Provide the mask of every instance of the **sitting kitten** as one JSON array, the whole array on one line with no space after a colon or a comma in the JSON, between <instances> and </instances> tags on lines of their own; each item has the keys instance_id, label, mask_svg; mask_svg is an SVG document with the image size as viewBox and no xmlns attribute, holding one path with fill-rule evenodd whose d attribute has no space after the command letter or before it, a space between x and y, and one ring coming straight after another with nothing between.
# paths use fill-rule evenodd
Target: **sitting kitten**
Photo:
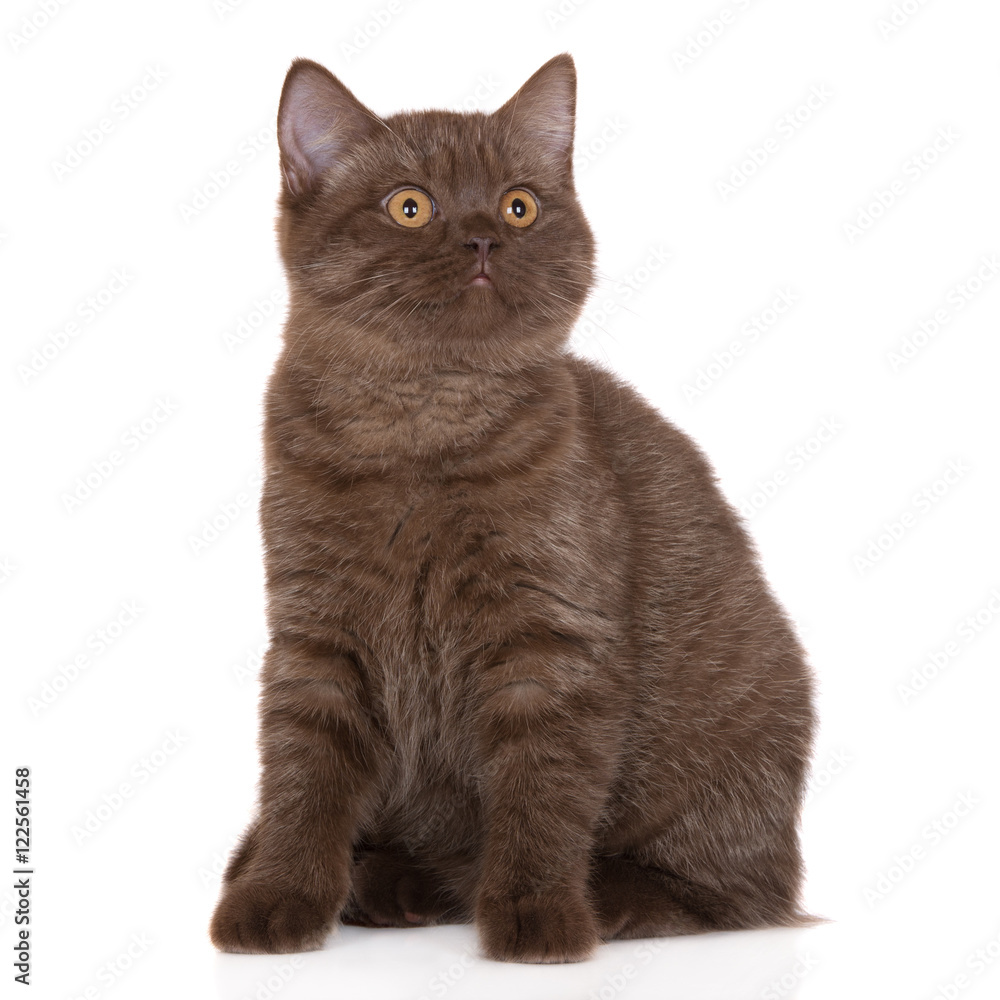
<instances>
[{"instance_id":1,"label":"sitting kitten","mask_svg":"<svg viewBox=\"0 0 1000 1000\"><path fill-rule=\"evenodd\" d=\"M571 179L576 74L569 55L552 58L495 114L428 111L377 118L322 66L302 59L291 66L281 98L278 129L283 177L279 231L291 294L284 349L268 388L265 432L267 475L262 503L271 640L262 676L260 808L229 864L210 935L223 951L279 953L319 948L337 920L371 927L475 921L485 955L510 962L569 962L589 957L600 940L806 923L797 903L802 869L796 831L813 725L810 676L788 621L766 586L749 541L697 447L615 376L565 352L567 339L592 285L594 245Z\"/></svg>"}]
</instances>

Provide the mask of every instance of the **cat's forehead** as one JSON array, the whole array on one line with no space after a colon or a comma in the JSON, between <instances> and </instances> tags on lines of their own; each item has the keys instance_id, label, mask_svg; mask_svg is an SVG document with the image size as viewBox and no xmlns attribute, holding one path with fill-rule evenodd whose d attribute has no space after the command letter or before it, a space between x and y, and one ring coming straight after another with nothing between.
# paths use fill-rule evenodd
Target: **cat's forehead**
<instances>
[{"instance_id":1,"label":"cat's forehead","mask_svg":"<svg viewBox=\"0 0 1000 1000\"><path fill-rule=\"evenodd\" d=\"M459 113L430 111L397 115L384 121L392 134L392 162L387 164L401 183L411 182L438 189L442 195L446 190L454 193L494 195L496 189L529 182L539 174L539 161L529 148L501 127L491 115L480 113Z\"/></svg>"}]
</instances>

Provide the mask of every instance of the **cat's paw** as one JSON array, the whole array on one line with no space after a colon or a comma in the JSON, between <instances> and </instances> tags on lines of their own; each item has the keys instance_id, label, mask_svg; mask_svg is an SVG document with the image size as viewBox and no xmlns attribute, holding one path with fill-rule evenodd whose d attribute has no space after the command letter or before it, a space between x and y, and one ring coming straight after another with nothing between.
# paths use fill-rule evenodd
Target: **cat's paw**
<instances>
[{"instance_id":1,"label":"cat's paw","mask_svg":"<svg viewBox=\"0 0 1000 1000\"><path fill-rule=\"evenodd\" d=\"M283 890L266 884L240 880L226 884L210 925L211 940L221 951L248 954L277 954L309 951L321 948L337 916L336 909L296 891Z\"/></svg>"},{"instance_id":2,"label":"cat's paw","mask_svg":"<svg viewBox=\"0 0 1000 1000\"><path fill-rule=\"evenodd\" d=\"M599 942L596 922L591 909L583 895L565 891L559 891L495 899L480 899L476 918L483 953L492 960L532 963L562 963L582 961L590 957Z\"/></svg>"},{"instance_id":3,"label":"cat's paw","mask_svg":"<svg viewBox=\"0 0 1000 1000\"><path fill-rule=\"evenodd\" d=\"M420 867L416 860L400 851L376 849L364 852L356 860L353 868L351 897L341 917L343 923L374 927L402 927L425 926L448 921L461 922L461 912L457 902L430 872Z\"/></svg>"}]
</instances>

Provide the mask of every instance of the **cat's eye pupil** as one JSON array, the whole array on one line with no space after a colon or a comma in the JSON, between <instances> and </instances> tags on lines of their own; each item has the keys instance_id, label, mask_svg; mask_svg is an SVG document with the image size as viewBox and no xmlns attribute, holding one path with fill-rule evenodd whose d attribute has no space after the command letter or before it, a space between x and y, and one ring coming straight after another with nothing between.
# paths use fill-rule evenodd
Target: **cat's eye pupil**
<instances>
[{"instance_id":1,"label":"cat's eye pupil","mask_svg":"<svg viewBox=\"0 0 1000 1000\"><path fill-rule=\"evenodd\" d=\"M511 203L511 209L517 218L523 218L527 211L527 208L523 200L519 198L515 198Z\"/></svg>"},{"instance_id":2,"label":"cat's eye pupil","mask_svg":"<svg viewBox=\"0 0 1000 1000\"><path fill-rule=\"evenodd\" d=\"M419 207L415 199L411 198L407 198L402 205L402 211L407 218L413 218L419 213Z\"/></svg>"}]
</instances>

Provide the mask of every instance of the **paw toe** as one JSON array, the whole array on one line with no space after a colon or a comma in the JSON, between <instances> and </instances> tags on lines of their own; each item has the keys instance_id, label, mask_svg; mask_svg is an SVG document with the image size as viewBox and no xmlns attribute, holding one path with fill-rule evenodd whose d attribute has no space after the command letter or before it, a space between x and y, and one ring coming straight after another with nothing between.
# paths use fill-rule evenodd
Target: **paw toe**
<instances>
[{"instance_id":1,"label":"paw toe","mask_svg":"<svg viewBox=\"0 0 1000 1000\"><path fill-rule=\"evenodd\" d=\"M562 963L582 961L592 954L599 940L593 915L584 898L566 894L534 894L481 902L477 916L483 950L487 957L495 960L531 963Z\"/></svg>"},{"instance_id":2,"label":"paw toe","mask_svg":"<svg viewBox=\"0 0 1000 1000\"><path fill-rule=\"evenodd\" d=\"M333 916L315 901L303 895L250 884L231 883L226 888L213 917L210 929L211 941L222 951L249 954L278 954L315 950L321 947L333 921Z\"/></svg>"}]
</instances>

